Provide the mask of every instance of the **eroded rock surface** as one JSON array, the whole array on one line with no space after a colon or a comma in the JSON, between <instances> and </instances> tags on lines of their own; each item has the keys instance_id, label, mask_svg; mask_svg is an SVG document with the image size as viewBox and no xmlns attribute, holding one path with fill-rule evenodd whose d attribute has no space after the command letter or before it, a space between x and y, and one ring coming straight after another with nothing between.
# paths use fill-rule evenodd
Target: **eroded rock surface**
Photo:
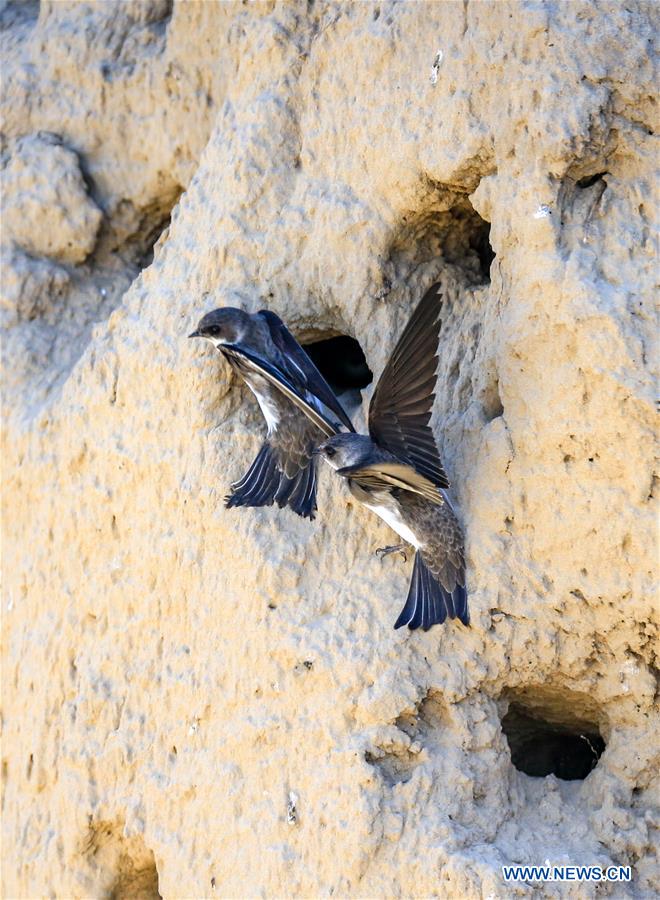
<instances>
[{"instance_id":1,"label":"eroded rock surface","mask_svg":"<svg viewBox=\"0 0 660 900\"><path fill-rule=\"evenodd\" d=\"M632 884L517 886L517 896L648 897L660 892L657 876L656 508L653 490L654 393L652 293L656 272L653 196L658 157L652 43L658 12L654 4L364 3L49 3L4 4L0 41L4 64L3 119L7 146L20 146L47 131L75 152L86 190L40 196L42 222L85 222L67 256L55 227L14 239L3 260L4 360L3 892L7 896L375 896L510 897L500 866L508 862L632 865ZM344 333L358 339L376 379L417 299L437 279L445 295L434 425L467 535L471 629L451 623L426 634L392 631L405 595L411 563L372 555L392 534L323 471L315 523L276 509L226 511L222 498L256 453L264 428L252 398L231 377L219 356L184 339L203 311L225 303L276 310L303 341ZM597 742L589 775L577 778L571 748ZM6 182L5 208L20 209L24 190L17 178ZM364 389L355 424L363 428L372 385ZM549 753L537 744L547 732L560 735ZM563 776L524 773L551 765Z\"/></svg>"},{"instance_id":2,"label":"eroded rock surface","mask_svg":"<svg viewBox=\"0 0 660 900\"><path fill-rule=\"evenodd\" d=\"M102 213L88 195L77 156L72 150L62 145L57 135L40 133L19 138L4 150L0 178L3 197L3 241L16 245L32 254L74 264L84 261L93 249L102 219Z\"/></svg>"}]
</instances>

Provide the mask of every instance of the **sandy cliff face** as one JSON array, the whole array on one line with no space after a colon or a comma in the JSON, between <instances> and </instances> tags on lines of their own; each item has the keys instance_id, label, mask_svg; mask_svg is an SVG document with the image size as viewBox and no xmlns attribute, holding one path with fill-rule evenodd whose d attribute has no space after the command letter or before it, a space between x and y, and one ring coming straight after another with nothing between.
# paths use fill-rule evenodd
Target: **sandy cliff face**
<instances>
[{"instance_id":1,"label":"sandy cliff face","mask_svg":"<svg viewBox=\"0 0 660 900\"><path fill-rule=\"evenodd\" d=\"M2 114L4 395L3 891L5 896L512 896L499 871L504 862L632 864L633 885L600 887L600 894L647 897L656 893L657 771L655 524L652 482L654 213L653 5L458 3L263 4L138 2L42 2L4 5ZM393 535L323 471L315 523L275 509L225 511L222 496L254 457L264 428L254 403L217 355L184 339L201 313L223 303L276 310L302 340L346 333L357 338L376 377L422 290L439 279L446 294L434 425L466 532L472 627L448 624L424 634L391 629L405 597L411 562L373 556ZM577 745L598 742L581 780L524 774L554 752L554 772L572 768ZM517 896L596 896L596 887L517 887ZM363 428L370 387L354 420Z\"/></svg>"}]
</instances>

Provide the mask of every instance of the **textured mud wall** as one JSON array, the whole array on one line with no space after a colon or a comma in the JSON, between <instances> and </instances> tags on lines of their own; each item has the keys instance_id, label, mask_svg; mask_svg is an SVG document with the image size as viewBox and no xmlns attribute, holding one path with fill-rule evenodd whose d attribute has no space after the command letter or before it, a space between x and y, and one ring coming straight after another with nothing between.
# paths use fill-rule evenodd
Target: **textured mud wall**
<instances>
[{"instance_id":1,"label":"textured mud wall","mask_svg":"<svg viewBox=\"0 0 660 900\"><path fill-rule=\"evenodd\" d=\"M509 897L499 869L506 862L632 864L634 882L623 886L519 886L516 896L649 897L657 893L657 771L655 524L652 475L654 223L653 4L291 3L46 2L3 4L2 291L4 382L3 894L7 897L397 896ZM184 339L201 312L225 303L274 308L301 338L343 333L357 337L376 376L421 291L438 278L446 295L434 426L466 530L472 627L449 624L426 633L393 632L412 564L373 556L393 535L323 471L317 520L311 525L285 510L224 510L223 496L257 451L264 426L252 400L216 354ZM600 731L606 749L585 780L531 777L515 769L502 724L510 704L575 733Z\"/></svg>"}]
</instances>

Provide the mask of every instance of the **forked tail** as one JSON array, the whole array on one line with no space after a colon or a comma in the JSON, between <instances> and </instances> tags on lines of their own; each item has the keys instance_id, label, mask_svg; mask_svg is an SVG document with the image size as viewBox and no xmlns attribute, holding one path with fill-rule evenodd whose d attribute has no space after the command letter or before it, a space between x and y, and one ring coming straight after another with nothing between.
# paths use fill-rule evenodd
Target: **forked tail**
<instances>
[{"instance_id":1,"label":"forked tail","mask_svg":"<svg viewBox=\"0 0 660 900\"><path fill-rule=\"evenodd\" d=\"M232 485L232 493L226 497L226 508L242 506L251 507L271 506L275 501L281 509L287 505L300 516L313 519L316 508L316 463L313 457L291 477L284 474L282 461L278 459L277 451L266 441L262 446L257 456L247 472L240 480Z\"/></svg>"},{"instance_id":2,"label":"forked tail","mask_svg":"<svg viewBox=\"0 0 660 900\"><path fill-rule=\"evenodd\" d=\"M448 590L434 576L424 561L420 552L417 551L408 596L406 602L394 626L395 630L406 625L412 630L420 627L426 631L436 624L442 624L446 618L458 618L465 625L469 625L469 615L467 607L467 594L466 587L456 582L452 590Z\"/></svg>"}]
</instances>

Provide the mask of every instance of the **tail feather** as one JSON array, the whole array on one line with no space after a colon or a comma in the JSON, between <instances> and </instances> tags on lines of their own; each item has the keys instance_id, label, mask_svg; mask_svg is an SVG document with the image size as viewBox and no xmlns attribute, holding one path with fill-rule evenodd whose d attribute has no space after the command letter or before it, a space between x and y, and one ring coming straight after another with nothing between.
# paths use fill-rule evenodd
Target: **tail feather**
<instances>
[{"instance_id":1,"label":"tail feather","mask_svg":"<svg viewBox=\"0 0 660 900\"><path fill-rule=\"evenodd\" d=\"M435 624L441 624L448 618L459 618L464 625L469 625L469 615L467 609L467 593L464 586L457 584L452 591L447 590L434 576L424 561L421 554L417 551L408 594L405 604L394 625L395 630L406 624L412 630L422 627L426 632Z\"/></svg>"},{"instance_id":2,"label":"tail feather","mask_svg":"<svg viewBox=\"0 0 660 900\"><path fill-rule=\"evenodd\" d=\"M449 618L456 618L456 613L454 601L453 596L453 592L444 587L439 581L438 583L440 587L444 592L443 594L443 598L445 601L447 610L447 614Z\"/></svg>"},{"instance_id":3,"label":"tail feather","mask_svg":"<svg viewBox=\"0 0 660 900\"><path fill-rule=\"evenodd\" d=\"M470 621L467 598L467 591L465 585L457 585L452 594L456 611L456 615L464 625L469 626Z\"/></svg>"},{"instance_id":4,"label":"tail feather","mask_svg":"<svg viewBox=\"0 0 660 900\"><path fill-rule=\"evenodd\" d=\"M272 503L273 494L279 486L280 479L275 460L269 446L266 442L261 448L257 456L244 476L232 485L232 492L226 499L226 504L228 508L240 506L257 506L268 505Z\"/></svg>"},{"instance_id":5,"label":"tail feather","mask_svg":"<svg viewBox=\"0 0 660 900\"><path fill-rule=\"evenodd\" d=\"M448 610L443 602L443 597L439 589L439 585L428 568L424 565L426 583L427 585L428 607L428 613L425 621L422 622L422 627L427 631L433 624L443 624L448 614Z\"/></svg>"},{"instance_id":6,"label":"tail feather","mask_svg":"<svg viewBox=\"0 0 660 900\"><path fill-rule=\"evenodd\" d=\"M316 474L315 461L312 459L305 468L301 470L290 482L291 488L287 495L287 501L289 506L301 515L305 517L314 518L313 514L316 507L315 501L316 493Z\"/></svg>"},{"instance_id":7,"label":"tail feather","mask_svg":"<svg viewBox=\"0 0 660 900\"><path fill-rule=\"evenodd\" d=\"M312 459L292 477L288 477L279 466L277 454L273 447L266 441L262 446L257 456L244 476L232 485L232 492L226 499L226 508L271 506L275 501L280 508L288 506L299 515L313 519L316 508L316 483L315 460Z\"/></svg>"},{"instance_id":8,"label":"tail feather","mask_svg":"<svg viewBox=\"0 0 660 900\"><path fill-rule=\"evenodd\" d=\"M415 564L407 598L402 610L394 625L394 629L398 629L411 621L415 612L419 587L417 583L418 572L417 567L417 559L418 555L415 556Z\"/></svg>"}]
</instances>

